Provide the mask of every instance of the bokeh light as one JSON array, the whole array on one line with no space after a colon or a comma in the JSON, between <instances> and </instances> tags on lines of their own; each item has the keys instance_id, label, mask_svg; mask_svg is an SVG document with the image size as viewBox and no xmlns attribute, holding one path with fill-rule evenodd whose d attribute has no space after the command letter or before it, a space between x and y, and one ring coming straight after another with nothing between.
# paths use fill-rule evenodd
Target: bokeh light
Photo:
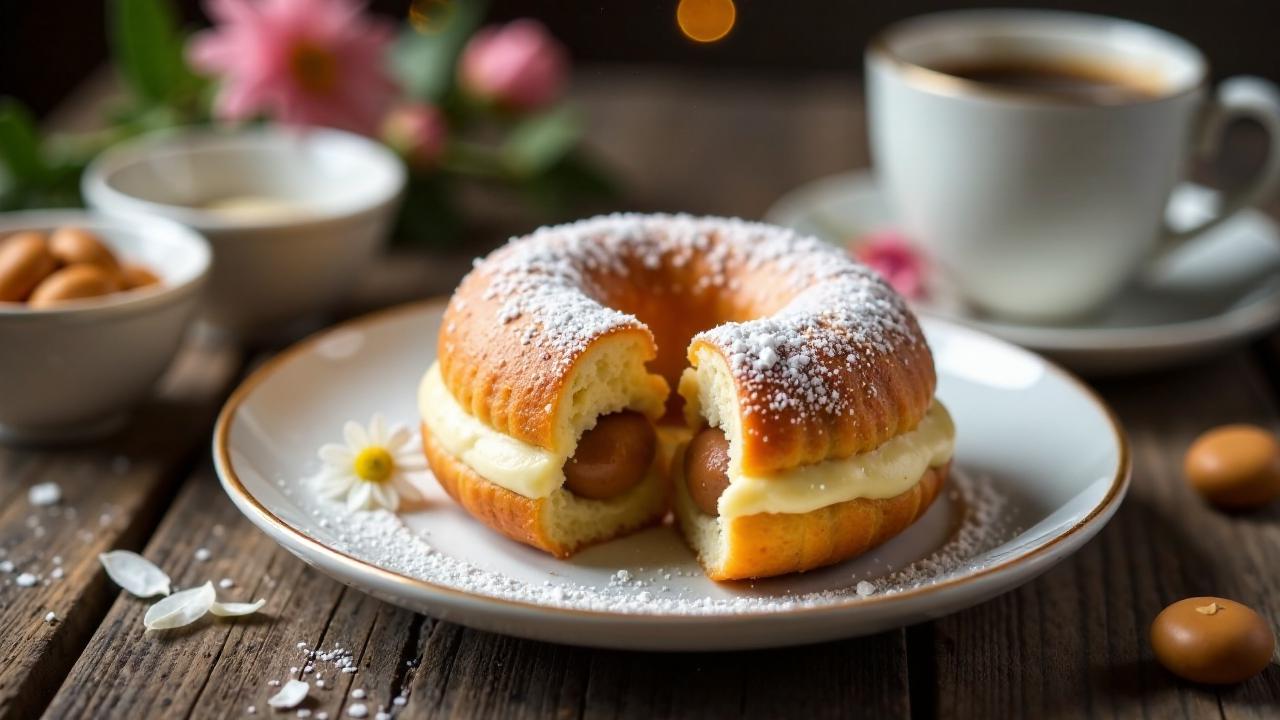
<instances>
[{"instance_id":1,"label":"bokeh light","mask_svg":"<svg viewBox=\"0 0 1280 720\"><path fill-rule=\"evenodd\" d=\"M408 12L408 22L415 31L424 34L430 34L438 32L444 28L453 12L454 4L453 0L412 0Z\"/></svg>"},{"instance_id":2,"label":"bokeh light","mask_svg":"<svg viewBox=\"0 0 1280 720\"><path fill-rule=\"evenodd\" d=\"M736 9L732 0L680 0L676 13L677 23L684 35L697 42L710 43L724 38L733 28L736 18Z\"/></svg>"}]
</instances>

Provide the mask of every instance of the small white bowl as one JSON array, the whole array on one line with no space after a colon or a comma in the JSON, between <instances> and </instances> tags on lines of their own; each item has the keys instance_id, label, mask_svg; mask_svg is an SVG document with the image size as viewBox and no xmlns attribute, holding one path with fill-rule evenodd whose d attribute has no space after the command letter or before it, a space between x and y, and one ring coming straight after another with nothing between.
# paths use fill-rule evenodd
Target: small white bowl
<instances>
[{"instance_id":1,"label":"small white bowl","mask_svg":"<svg viewBox=\"0 0 1280 720\"><path fill-rule=\"evenodd\" d=\"M21 230L47 231L67 225L85 228L99 235L123 260L143 264L161 278L161 285L63 304L49 309L31 309L17 303L0 303L0 440L26 442L64 441L94 436L114 429L168 367L193 316L211 264L209 245L199 234L173 222L157 218L121 221L78 210L44 210L0 214L0 238Z\"/></svg>"},{"instance_id":2,"label":"small white bowl","mask_svg":"<svg viewBox=\"0 0 1280 720\"><path fill-rule=\"evenodd\" d=\"M347 289L386 239L407 179L403 162L385 146L358 135L330 129L296 130L269 127L237 130L185 129L156 132L105 151L87 169L81 186L89 206L115 217L162 216L183 223L209 238L215 259L205 318L216 330L234 337L251 337L330 307ZM230 199L263 198L290 208L233 212L209 208L211 204Z\"/></svg>"}]
</instances>

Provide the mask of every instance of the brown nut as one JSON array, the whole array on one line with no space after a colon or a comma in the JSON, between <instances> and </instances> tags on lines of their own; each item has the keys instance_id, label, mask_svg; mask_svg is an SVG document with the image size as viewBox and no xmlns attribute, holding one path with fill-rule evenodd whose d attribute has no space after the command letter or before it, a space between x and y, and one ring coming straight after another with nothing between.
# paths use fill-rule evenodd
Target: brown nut
<instances>
[{"instance_id":1,"label":"brown nut","mask_svg":"<svg viewBox=\"0 0 1280 720\"><path fill-rule=\"evenodd\" d=\"M609 499L625 493L640 482L649 470L656 450L656 433L647 418L637 412L624 411L600 417L593 428L584 433L578 444L573 457L564 465L565 485L573 494L590 499Z\"/></svg>"},{"instance_id":2,"label":"brown nut","mask_svg":"<svg viewBox=\"0 0 1280 720\"><path fill-rule=\"evenodd\" d=\"M19 302L25 300L36 286L57 269L58 264L48 247L45 236L40 232L19 232L0 242L0 301L9 302Z\"/></svg>"},{"instance_id":3,"label":"brown nut","mask_svg":"<svg viewBox=\"0 0 1280 720\"><path fill-rule=\"evenodd\" d=\"M1255 508L1267 504L1280 497L1280 444L1273 433L1263 428L1245 424L1223 426L1209 430L1196 439L1187 451L1184 461L1184 470L1189 484L1209 502L1222 508L1240 510Z\"/></svg>"},{"instance_id":4,"label":"brown nut","mask_svg":"<svg viewBox=\"0 0 1280 720\"><path fill-rule=\"evenodd\" d=\"M1216 597L1192 597L1171 604L1158 615L1151 626L1150 638L1155 656L1159 662L1176 675L1193 682L1215 684L1228 684L1242 682L1264 670L1270 662L1275 642L1270 626L1257 612L1235 601Z\"/></svg>"},{"instance_id":5,"label":"brown nut","mask_svg":"<svg viewBox=\"0 0 1280 720\"><path fill-rule=\"evenodd\" d=\"M97 265L116 272L119 268L119 263L113 252L93 233L82 228L68 226L54 230L49 239L49 247L54 256L64 265L85 264Z\"/></svg>"},{"instance_id":6,"label":"brown nut","mask_svg":"<svg viewBox=\"0 0 1280 720\"><path fill-rule=\"evenodd\" d=\"M728 469L729 465L729 443L721 429L708 427L703 429L693 437L686 451L684 468L687 487L690 497L696 506L704 513L714 517L718 516L718 500L729 485Z\"/></svg>"},{"instance_id":7,"label":"brown nut","mask_svg":"<svg viewBox=\"0 0 1280 720\"><path fill-rule=\"evenodd\" d=\"M63 302L79 299L95 297L118 291L120 287L114 274L98 265L86 264L77 264L62 268L46 278L32 292L28 302L32 308L47 308Z\"/></svg>"},{"instance_id":8,"label":"brown nut","mask_svg":"<svg viewBox=\"0 0 1280 720\"><path fill-rule=\"evenodd\" d=\"M146 267L137 264L127 263L120 268L119 277L123 289L128 290L159 284L161 279Z\"/></svg>"}]
</instances>

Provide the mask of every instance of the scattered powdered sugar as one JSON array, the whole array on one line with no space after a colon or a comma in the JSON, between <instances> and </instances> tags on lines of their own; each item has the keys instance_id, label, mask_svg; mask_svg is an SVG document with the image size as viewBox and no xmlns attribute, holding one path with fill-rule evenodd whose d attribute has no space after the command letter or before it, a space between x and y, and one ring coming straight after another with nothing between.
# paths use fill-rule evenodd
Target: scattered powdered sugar
<instances>
[{"instance_id":1,"label":"scattered powdered sugar","mask_svg":"<svg viewBox=\"0 0 1280 720\"><path fill-rule=\"evenodd\" d=\"M34 506L47 506L56 504L61 500L62 494L61 488L59 484L55 482L43 482L31 486L28 491L28 500Z\"/></svg>"},{"instance_id":2,"label":"scattered powdered sugar","mask_svg":"<svg viewBox=\"0 0 1280 720\"><path fill-rule=\"evenodd\" d=\"M488 569L438 550L394 514L383 510L349 512L339 504L316 500L315 513L330 519L333 536L322 539L336 549L397 573L471 593L519 602L589 611L637 614L721 615L772 613L807 607L822 607L913 590L976 571L992 560L985 556L1012 536L1012 530L1004 520L1008 503L989 478L952 470L948 501L956 516L946 541L928 556L876 578L863 578L834 588L810 591L779 590L780 584L762 583L730 593L710 593L691 588L692 577L701 575L700 571L661 567L603 570L597 584L585 584L562 576L539 584Z\"/></svg>"},{"instance_id":3,"label":"scattered powdered sugar","mask_svg":"<svg viewBox=\"0 0 1280 720\"><path fill-rule=\"evenodd\" d=\"M610 293L603 283L624 279L653 293L685 293L696 303L700 293L717 289L731 290L755 299L755 305L773 305L781 298L790 298L775 314L754 320L724 324L695 337L716 346L730 359L732 370L744 390L744 414L785 412L792 423L811 413L844 414L854 408L855 394L876 397L879 388L847 386L868 373L849 373L850 368L874 368L898 349L923 346L923 339L903 300L877 275L834 246L784 228L737 219L675 215L614 214L542 229L513 241L477 264L450 306L445 319L486 328L484 348L443 347L441 352L480 352L493 342L519 344L540 351L550 373L567 373L578 356L599 336L622 329L643 327L641 320L599 301ZM693 287L652 287L656 282L672 282L660 269L689 267L696 262ZM744 288L737 278L745 273L770 279ZM485 369L496 374L526 371L523 365L519 369L500 367ZM463 303L472 288L486 303Z\"/></svg>"},{"instance_id":4,"label":"scattered powdered sugar","mask_svg":"<svg viewBox=\"0 0 1280 720\"><path fill-rule=\"evenodd\" d=\"M1004 543L1017 531L1006 518L1008 503L1006 497L999 492L990 478L983 476L971 477L961 470L953 469L950 478L952 498L963 503L964 515L947 543L933 553L889 574L871 581L873 593L889 595L928 586L955 576L981 570L1000 558L990 552Z\"/></svg>"}]
</instances>

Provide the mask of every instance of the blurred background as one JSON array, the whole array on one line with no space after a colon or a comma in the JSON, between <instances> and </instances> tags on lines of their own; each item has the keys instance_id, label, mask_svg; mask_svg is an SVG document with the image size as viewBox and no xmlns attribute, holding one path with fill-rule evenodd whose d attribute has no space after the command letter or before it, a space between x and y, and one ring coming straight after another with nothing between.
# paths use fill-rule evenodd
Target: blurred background
<instances>
[{"instance_id":1,"label":"blurred background","mask_svg":"<svg viewBox=\"0 0 1280 720\"><path fill-rule=\"evenodd\" d=\"M596 65L636 64L693 70L791 78L830 73L860 74L862 49L875 31L894 20L922 13L972 6L976 4L915 0L871 3L831 2L824 0L737 0L737 21L730 35L713 44L697 44L682 36L675 23L675 0L651 2L566 2L562 0L493 0L488 9L493 21L525 16L539 19L569 48L580 74L590 74ZM33 0L5 0L0 5L0 95L18 96L39 113L47 112L106 58L105 3L100 0L64 0L55 4ZM1150 0L1083 0L1002 2L1000 6L1053 8L1121 16L1167 29L1197 44L1210 58L1217 78L1246 72L1280 80L1280 51L1271 35L1257 30L1280 21L1280 6L1271 2L1232 0L1211 3ZM412 4L405 0L376 0L370 7L379 14L397 18L407 17ZM198 0L175 0L187 25L207 24Z\"/></svg>"},{"instance_id":2,"label":"blurred background","mask_svg":"<svg viewBox=\"0 0 1280 720\"><path fill-rule=\"evenodd\" d=\"M859 172L872 164L862 83L864 47L877 32L903 17L983 5L914 0L891 3L741 0L661 0L657 2L571 2L540 0L371 0L364 15L346 16L355 37L385 31L383 54L366 64L336 49L316 68L289 65L281 84L332 80L329 64L378 66L392 87L366 123L349 124L322 116L295 118L266 101L237 116L224 107L226 90L255 70L199 63L192 52L202 38L235 36L232 7L253 7L251 0L68 0L55 6L24 0L0 0L0 211L81 205L81 181L91 160L130 140L186 126L265 124L337 126L378 140L403 158L410 175L390 233L392 256L374 258L386 272L359 275L355 309L451 290L476 255L537 226L612 211L686 212L782 221L846 247L877 269L900 262L894 255L877 264L867 250L888 222L869 213L834 219L810 191L835 177L857 186ZM1274 3L1225 0L1217 3L1062 1L1004 2L1004 6L1075 11L1125 18L1173 32L1202 49L1215 80L1244 73L1280 81L1280 50L1266 31L1280 16ZM1247 185L1267 156L1268 138L1258 125L1242 120L1229 128L1222 153L1194 161L1190 177L1212 189ZM339 0L287 0L273 3L296 13L291 21L348 12ZM1242 294L1234 291L1207 305L1197 298L1195 318L1232 308ZM778 219L789 200L809 194L805 222ZM301 49L283 32L263 32L267 48ZM857 205L857 192L846 188L843 206ZM258 56L241 48L225 54L250 59ZM1166 307L1163 295L1145 304Z\"/></svg>"}]
</instances>

